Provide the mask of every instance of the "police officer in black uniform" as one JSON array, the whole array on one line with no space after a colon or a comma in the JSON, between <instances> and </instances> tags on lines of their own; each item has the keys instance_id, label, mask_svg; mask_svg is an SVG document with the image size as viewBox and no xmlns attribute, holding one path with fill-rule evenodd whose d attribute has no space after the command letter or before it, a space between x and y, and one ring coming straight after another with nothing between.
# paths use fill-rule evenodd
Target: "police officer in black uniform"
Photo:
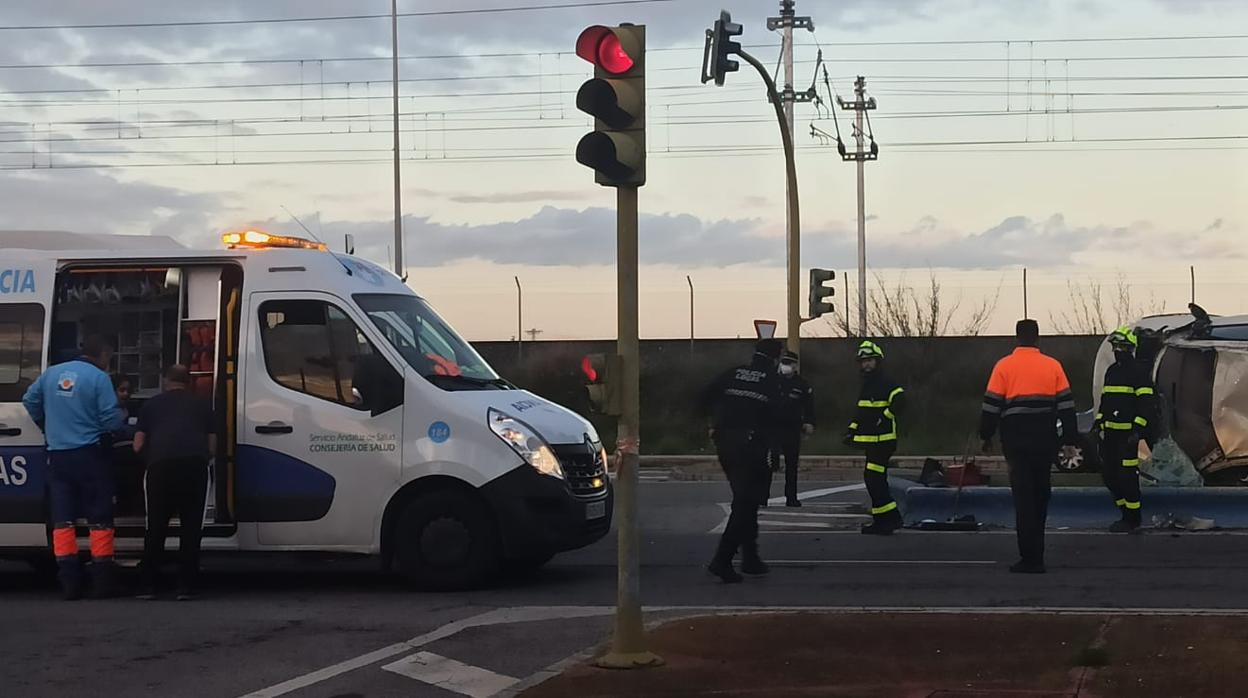
<instances>
[{"instance_id":1,"label":"police officer in black uniform","mask_svg":"<svg viewBox=\"0 0 1248 698\"><path fill-rule=\"evenodd\" d=\"M803 436L812 434L815 426L813 395L813 390L806 380L800 375L799 358L795 352L785 351L780 361L778 380L778 402L776 410L776 427L773 437L771 453L771 473L777 471L783 458L785 469L785 494L787 507L800 507L801 503L797 496L797 480L801 441ZM772 478L768 477L768 495Z\"/></svg>"},{"instance_id":2,"label":"police officer in black uniform","mask_svg":"<svg viewBox=\"0 0 1248 698\"><path fill-rule=\"evenodd\" d=\"M732 566L738 548L742 553L741 573L764 576L770 570L758 555L758 507L766 496L770 434L773 428L777 389L777 362L781 353L781 343L774 338L758 341L751 363L727 371L711 385L704 397L704 405L712 415L712 434L721 466L725 472L732 491L731 514L707 571L726 583L741 583L742 577Z\"/></svg>"}]
</instances>

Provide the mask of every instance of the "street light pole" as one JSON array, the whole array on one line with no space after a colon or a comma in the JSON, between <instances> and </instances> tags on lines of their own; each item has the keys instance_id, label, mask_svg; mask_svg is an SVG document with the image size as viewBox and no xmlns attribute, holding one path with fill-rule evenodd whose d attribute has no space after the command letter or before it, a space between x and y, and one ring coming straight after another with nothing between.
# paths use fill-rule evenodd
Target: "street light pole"
<instances>
[{"instance_id":1,"label":"street light pole","mask_svg":"<svg viewBox=\"0 0 1248 698\"><path fill-rule=\"evenodd\" d=\"M393 136L394 216L394 257L395 273L402 278L407 278L404 269L401 199L400 144L399 117L398 49L397 14L397 0L392 0L392 90Z\"/></svg>"},{"instance_id":2,"label":"street light pole","mask_svg":"<svg viewBox=\"0 0 1248 698\"><path fill-rule=\"evenodd\" d=\"M516 334L518 358L523 359L523 292L521 283L517 274L514 278L517 291L517 334Z\"/></svg>"},{"instance_id":3,"label":"street light pole","mask_svg":"<svg viewBox=\"0 0 1248 698\"><path fill-rule=\"evenodd\" d=\"M798 268L798 242L800 238L800 220L798 191L792 133L774 81L760 61L742 49L738 55L753 66L764 81L779 124L786 163L787 217L789 224L788 292L787 313L788 332L787 346L790 351L799 353L801 320L800 309L800 276Z\"/></svg>"},{"instance_id":4,"label":"street light pole","mask_svg":"<svg viewBox=\"0 0 1248 698\"><path fill-rule=\"evenodd\" d=\"M689 326L690 348L691 354L694 350L695 338L695 303L694 286L690 275L686 276L689 289Z\"/></svg>"}]
</instances>

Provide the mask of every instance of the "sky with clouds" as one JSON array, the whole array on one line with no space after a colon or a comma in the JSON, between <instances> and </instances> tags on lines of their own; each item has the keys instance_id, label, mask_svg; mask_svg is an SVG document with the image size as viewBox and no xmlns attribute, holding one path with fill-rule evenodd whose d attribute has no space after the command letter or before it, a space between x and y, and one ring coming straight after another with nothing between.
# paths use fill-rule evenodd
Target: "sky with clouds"
<instances>
[{"instance_id":1,"label":"sky with clouds","mask_svg":"<svg viewBox=\"0 0 1248 698\"><path fill-rule=\"evenodd\" d=\"M1061 313L1068 281L1113 283L1120 273L1173 309L1187 300L1189 265L1198 267L1200 300L1216 312L1248 312L1241 268L1248 222L1248 37L1227 35L1248 24L1248 5L1232 0L798 0L798 12L813 16L816 32L797 32L796 88L810 87L820 50L830 79L814 83L825 103L863 74L880 105L870 121L883 155L867 167L868 261L886 279L940 277L948 291L972 300L1001 291L994 329L1008 328L1021 310L1020 269L1031 273L1033 316ZM754 317L783 317L783 162L775 123L757 76L743 70L718 89L698 82L702 33L725 5L745 27L745 46L770 66L778 59L777 37L764 28L776 2L685 0L623 6L467 14L429 13L520 5L514 0L400 0L401 102L404 225L411 282L472 339L505 339L515 334L515 276L525 285L525 321L547 338L613 336L614 191L599 187L570 154L589 123L572 102L590 67L570 53L577 31L587 24L631 21L648 25L649 160L641 207L643 336L679 336L688 331L687 276L695 281L698 334L727 337L750 332ZM0 14L0 228L171 235L191 246L215 245L220 230L252 224L301 235L284 206L334 246L350 232L360 253L386 264L392 230L388 19L211 26L35 29L31 26L250 19L387 13L386 0L223 0L195 3L6 0ZM856 255L855 171L809 131L836 132L829 110L803 103L796 116L804 264L853 271ZM1148 37L1224 37L1108 41Z\"/></svg>"}]
</instances>

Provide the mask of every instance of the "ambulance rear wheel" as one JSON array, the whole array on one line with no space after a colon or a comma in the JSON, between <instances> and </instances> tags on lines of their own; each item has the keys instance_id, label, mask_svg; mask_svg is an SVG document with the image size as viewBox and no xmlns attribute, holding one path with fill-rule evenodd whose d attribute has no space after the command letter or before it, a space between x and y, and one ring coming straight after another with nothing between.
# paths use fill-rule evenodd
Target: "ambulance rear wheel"
<instances>
[{"instance_id":1,"label":"ambulance rear wheel","mask_svg":"<svg viewBox=\"0 0 1248 698\"><path fill-rule=\"evenodd\" d=\"M395 558L399 575L418 588L429 590L455 590L477 587L489 580L497 571L499 564L499 550L498 535L491 516L483 503L471 494L452 490L445 490L421 495L409 503L397 520Z\"/></svg>"}]
</instances>

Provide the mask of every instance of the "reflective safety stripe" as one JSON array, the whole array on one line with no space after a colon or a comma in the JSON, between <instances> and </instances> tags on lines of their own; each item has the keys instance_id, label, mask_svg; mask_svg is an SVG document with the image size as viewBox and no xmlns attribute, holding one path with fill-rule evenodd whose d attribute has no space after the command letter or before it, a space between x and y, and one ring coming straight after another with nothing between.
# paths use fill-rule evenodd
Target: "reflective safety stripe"
<instances>
[{"instance_id":1,"label":"reflective safety stripe","mask_svg":"<svg viewBox=\"0 0 1248 698\"><path fill-rule=\"evenodd\" d=\"M894 419L895 416L890 409L886 408L885 410L884 408L883 414L886 418L890 419Z\"/></svg>"},{"instance_id":2,"label":"reflective safety stripe","mask_svg":"<svg viewBox=\"0 0 1248 698\"><path fill-rule=\"evenodd\" d=\"M1115 505L1118 507L1122 507L1126 505L1126 500L1122 498L1120 498L1115 501Z\"/></svg>"},{"instance_id":3,"label":"reflective safety stripe","mask_svg":"<svg viewBox=\"0 0 1248 698\"><path fill-rule=\"evenodd\" d=\"M882 465L868 462L866 465L866 469L872 471L882 473L886 473L886 467Z\"/></svg>"},{"instance_id":4,"label":"reflective safety stripe","mask_svg":"<svg viewBox=\"0 0 1248 698\"><path fill-rule=\"evenodd\" d=\"M1120 422L1104 421L1103 426L1108 429L1128 431L1133 429L1134 427L1133 423L1127 422Z\"/></svg>"},{"instance_id":5,"label":"reflective safety stripe","mask_svg":"<svg viewBox=\"0 0 1248 698\"><path fill-rule=\"evenodd\" d=\"M869 408L886 408L890 406L890 402L886 400L882 401L863 400L859 400L857 404L858 407Z\"/></svg>"},{"instance_id":6,"label":"reflective safety stripe","mask_svg":"<svg viewBox=\"0 0 1248 698\"><path fill-rule=\"evenodd\" d=\"M1142 416L1135 416L1134 423L1142 427L1147 427L1148 423L1148 420Z\"/></svg>"},{"instance_id":7,"label":"reflective safety stripe","mask_svg":"<svg viewBox=\"0 0 1248 698\"><path fill-rule=\"evenodd\" d=\"M888 397L888 401L891 403L895 398L898 395L904 392L904 388L899 387L891 391Z\"/></svg>"},{"instance_id":8,"label":"reflective safety stripe","mask_svg":"<svg viewBox=\"0 0 1248 698\"><path fill-rule=\"evenodd\" d=\"M1132 459L1125 459L1121 462L1123 467L1138 467L1139 463L1139 458L1134 458Z\"/></svg>"},{"instance_id":9,"label":"reflective safety stripe","mask_svg":"<svg viewBox=\"0 0 1248 698\"><path fill-rule=\"evenodd\" d=\"M1140 387L1135 390L1135 395L1139 396L1146 395L1151 395L1155 394L1153 387Z\"/></svg>"},{"instance_id":10,"label":"reflective safety stripe","mask_svg":"<svg viewBox=\"0 0 1248 698\"><path fill-rule=\"evenodd\" d=\"M92 558L97 560L111 558L114 556L114 541L115 537L114 530L110 528L93 528L89 533L90 546Z\"/></svg>"},{"instance_id":11,"label":"reflective safety stripe","mask_svg":"<svg viewBox=\"0 0 1248 698\"><path fill-rule=\"evenodd\" d=\"M1103 393L1110 394L1134 394L1136 391L1135 387L1129 386L1105 385L1103 389Z\"/></svg>"},{"instance_id":12,"label":"reflective safety stripe","mask_svg":"<svg viewBox=\"0 0 1248 698\"><path fill-rule=\"evenodd\" d=\"M879 507L871 507L871 515L878 515L890 512L898 508L898 504L894 501Z\"/></svg>"},{"instance_id":13,"label":"reflective safety stripe","mask_svg":"<svg viewBox=\"0 0 1248 698\"><path fill-rule=\"evenodd\" d=\"M853 430L858 428L858 423L856 422L851 422L849 425L849 429Z\"/></svg>"},{"instance_id":14,"label":"reflective safety stripe","mask_svg":"<svg viewBox=\"0 0 1248 698\"><path fill-rule=\"evenodd\" d=\"M54 529L52 533L52 538L54 555L59 558L72 557L77 554L77 545L75 528L71 525L68 527L59 527Z\"/></svg>"},{"instance_id":15,"label":"reflective safety stripe","mask_svg":"<svg viewBox=\"0 0 1248 698\"><path fill-rule=\"evenodd\" d=\"M897 435L894 433L887 433L889 434L875 435L855 435L853 439L855 443L877 443L897 440Z\"/></svg>"},{"instance_id":16,"label":"reflective safety stripe","mask_svg":"<svg viewBox=\"0 0 1248 698\"><path fill-rule=\"evenodd\" d=\"M1138 501L1133 502L1129 501L1125 501L1125 508L1131 510L1139 510L1141 507L1141 503Z\"/></svg>"}]
</instances>

